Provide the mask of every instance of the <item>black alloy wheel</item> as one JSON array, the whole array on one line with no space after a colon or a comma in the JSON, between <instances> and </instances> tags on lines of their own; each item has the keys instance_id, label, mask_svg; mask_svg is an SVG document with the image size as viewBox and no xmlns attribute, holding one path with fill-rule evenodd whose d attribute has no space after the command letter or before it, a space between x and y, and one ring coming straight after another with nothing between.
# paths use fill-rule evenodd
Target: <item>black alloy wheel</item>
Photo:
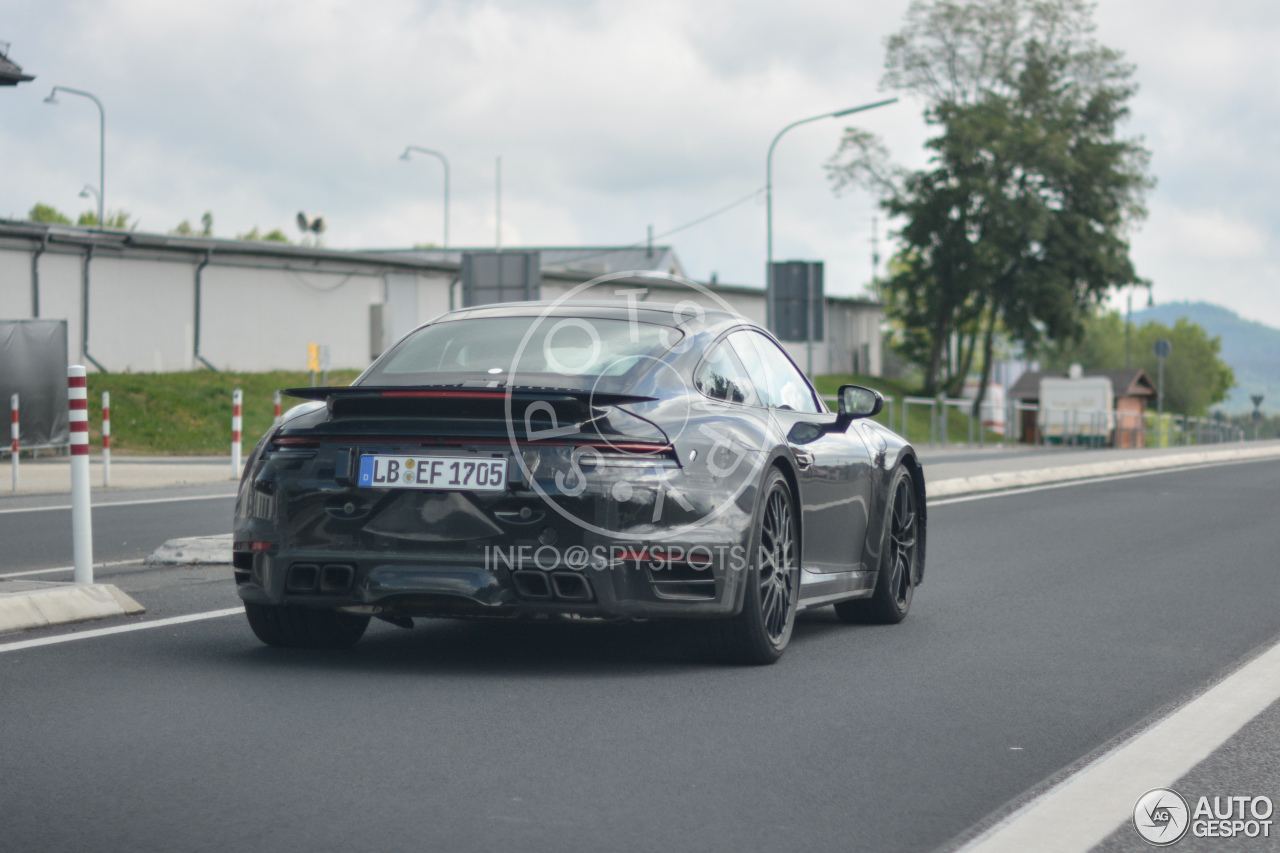
<instances>
[{"instance_id":1,"label":"black alloy wheel","mask_svg":"<svg viewBox=\"0 0 1280 853\"><path fill-rule=\"evenodd\" d=\"M871 598L841 602L835 605L836 612L843 621L858 623L893 624L901 622L908 614L913 598L919 550L919 517L916 492L912 476L907 468L899 468L892 481L891 503L886 509L888 516L888 530L883 545L875 588Z\"/></svg>"},{"instance_id":2,"label":"black alloy wheel","mask_svg":"<svg viewBox=\"0 0 1280 853\"><path fill-rule=\"evenodd\" d=\"M789 483L777 468L771 468L764 481L763 498L753 538L755 558L750 565L741 613L735 617L710 624L719 631L724 657L733 662L749 664L768 664L776 662L784 652L793 631L798 601L799 581L798 524Z\"/></svg>"}]
</instances>

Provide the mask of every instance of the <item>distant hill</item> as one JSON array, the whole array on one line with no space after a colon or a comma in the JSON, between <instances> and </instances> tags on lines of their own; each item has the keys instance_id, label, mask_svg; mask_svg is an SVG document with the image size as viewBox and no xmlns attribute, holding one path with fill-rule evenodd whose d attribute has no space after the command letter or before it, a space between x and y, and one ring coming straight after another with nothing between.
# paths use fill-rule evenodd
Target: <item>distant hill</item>
<instances>
[{"instance_id":1,"label":"distant hill","mask_svg":"<svg viewBox=\"0 0 1280 853\"><path fill-rule=\"evenodd\" d=\"M1265 394L1264 410L1280 411L1280 330L1261 323L1244 319L1229 309L1204 302L1175 302L1158 305L1133 314L1135 324L1153 320L1171 326L1180 318L1185 317L1203 327L1209 335L1221 337L1221 358L1234 369L1236 385L1220 408L1229 413L1252 411L1251 394Z\"/></svg>"}]
</instances>

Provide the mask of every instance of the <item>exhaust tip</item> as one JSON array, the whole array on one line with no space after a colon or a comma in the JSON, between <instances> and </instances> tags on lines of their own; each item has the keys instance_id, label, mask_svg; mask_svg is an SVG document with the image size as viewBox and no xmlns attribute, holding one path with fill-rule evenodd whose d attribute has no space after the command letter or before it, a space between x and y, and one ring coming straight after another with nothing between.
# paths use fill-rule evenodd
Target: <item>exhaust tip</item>
<instances>
[{"instance_id":1,"label":"exhaust tip","mask_svg":"<svg viewBox=\"0 0 1280 853\"><path fill-rule=\"evenodd\" d=\"M336 592L344 592L351 587L354 576L354 567L350 565L325 565L320 578L320 590L327 593Z\"/></svg>"},{"instance_id":2,"label":"exhaust tip","mask_svg":"<svg viewBox=\"0 0 1280 853\"><path fill-rule=\"evenodd\" d=\"M553 596L547 576L542 572L538 571L520 570L512 573L513 582L517 592L522 598L537 599L549 599Z\"/></svg>"},{"instance_id":3,"label":"exhaust tip","mask_svg":"<svg viewBox=\"0 0 1280 853\"><path fill-rule=\"evenodd\" d=\"M290 592L310 592L315 590L319 578L320 568L314 564L294 564L289 568L286 580L286 589Z\"/></svg>"},{"instance_id":4,"label":"exhaust tip","mask_svg":"<svg viewBox=\"0 0 1280 853\"><path fill-rule=\"evenodd\" d=\"M573 601L589 601L592 597L590 585L586 578L579 574L566 572L556 572L551 575L551 582L556 596L561 599Z\"/></svg>"}]
</instances>

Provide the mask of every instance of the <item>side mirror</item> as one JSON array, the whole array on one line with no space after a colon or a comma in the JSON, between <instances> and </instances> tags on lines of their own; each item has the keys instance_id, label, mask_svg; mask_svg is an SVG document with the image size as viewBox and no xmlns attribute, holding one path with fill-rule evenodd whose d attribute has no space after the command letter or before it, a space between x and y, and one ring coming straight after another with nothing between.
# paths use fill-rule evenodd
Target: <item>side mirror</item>
<instances>
[{"instance_id":1,"label":"side mirror","mask_svg":"<svg viewBox=\"0 0 1280 853\"><path fill-rule=\"evenodd\" d=\"M882 410L884 405L883 397L877 392L871 389L855 385L844 385L839 388L838 395L838 414L837 425L844 430L853 420L875 416Z\"/></svg>"}]
</instances>

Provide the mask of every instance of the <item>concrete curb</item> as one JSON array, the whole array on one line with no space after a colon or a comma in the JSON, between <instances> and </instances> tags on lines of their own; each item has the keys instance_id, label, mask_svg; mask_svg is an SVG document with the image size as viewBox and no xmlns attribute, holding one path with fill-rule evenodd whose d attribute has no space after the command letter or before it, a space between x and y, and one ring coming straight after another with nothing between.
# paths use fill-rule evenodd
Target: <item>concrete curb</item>
<instances>
[{"instance_id":1,"label":"concrete curb","mask_svg":"<svg viewBox=\"0 0 1280 853\"><path fill-rule=\"evenodd\" d=\"M1265 447L1258 447L1196 451L1185 453L1020 471L1001 472L927 482L927 495L931 498L940 498L1010 489L1121 474L1141 472L1203 464L1253 459L1280 458L1280 446L1270 445Z\"/></svg>"},{"instance_id":2,"label":"concrete curb","mask_svg":"<svg viewBox=\"0 0 1280 853\"><path fill-rule=\"evenodd\" d=\"M146 609L112 584L79 585L67 583L26 582L0 585L0 634L62 624L117 616L143 614ZM9 586L17 586L22 588L11 592L2 591Z\"/></svg>"},{"instance_id":3,"label":"concrete curb","mask_svg":"<svg viewBox=\"0 0 1280 853\"><path fill-rule=\"evenodd\" d=\"M232 561L232 534L210 536L169 539L144 560L145 565L230 564Z\"/></svg>"}]
</instances>

